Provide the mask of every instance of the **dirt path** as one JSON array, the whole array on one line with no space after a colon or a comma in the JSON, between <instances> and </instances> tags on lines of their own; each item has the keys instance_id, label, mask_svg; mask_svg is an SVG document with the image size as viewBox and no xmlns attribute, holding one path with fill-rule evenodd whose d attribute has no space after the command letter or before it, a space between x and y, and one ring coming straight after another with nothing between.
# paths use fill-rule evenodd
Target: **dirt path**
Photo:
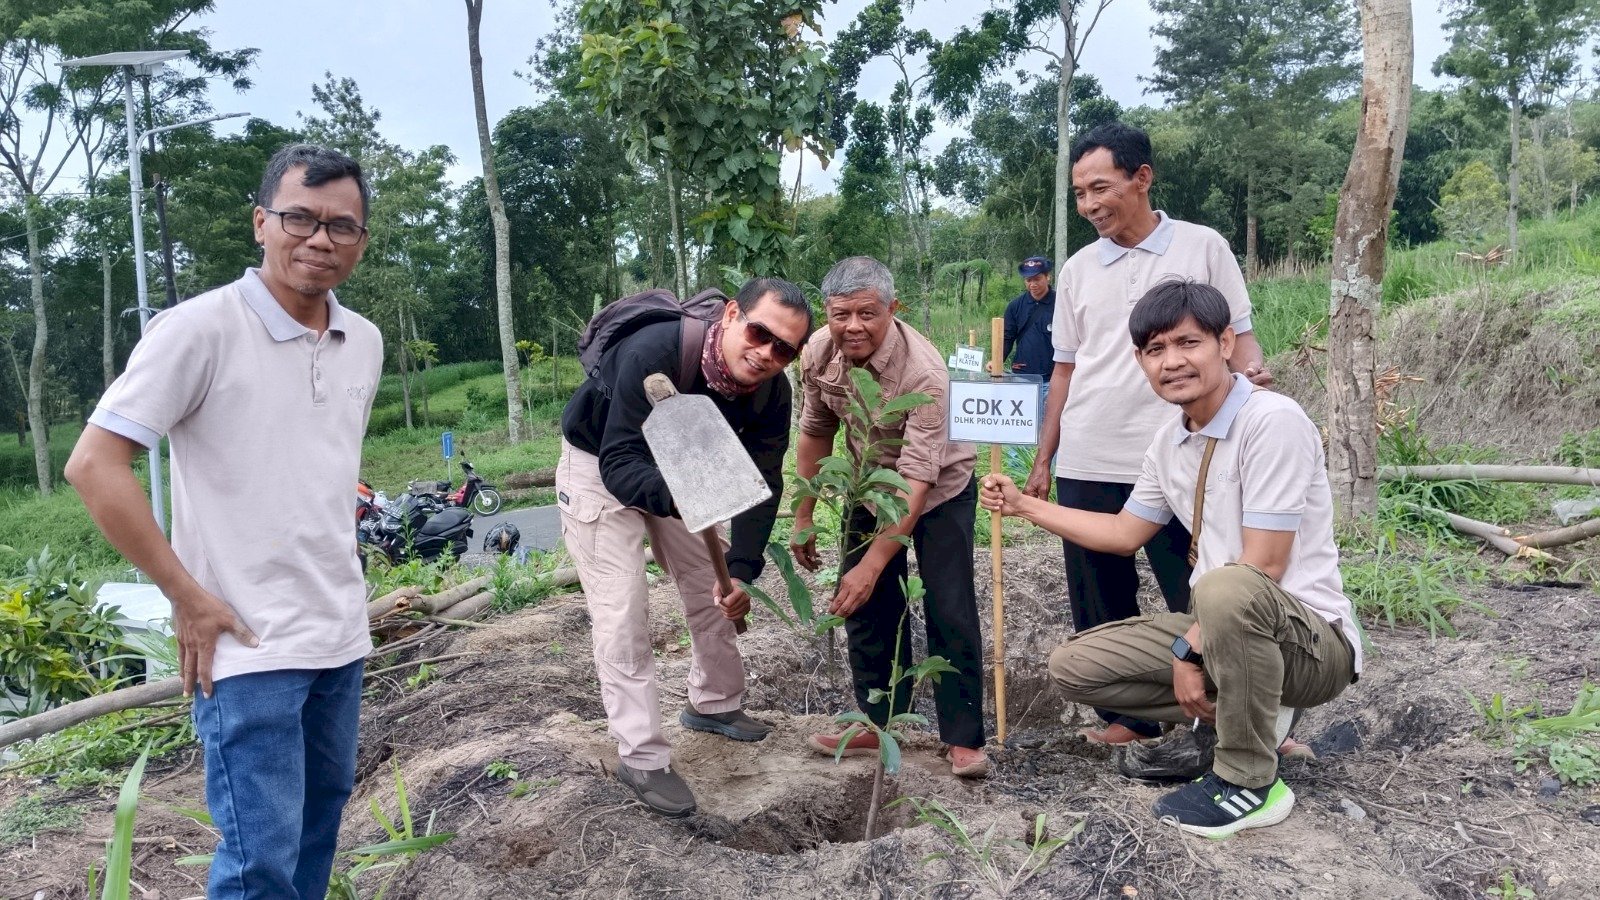
<instances>
[{"instance_id":1,"label":"dirt path","mask_svg":"<svg viewBox=\"0 0 1600 900\"><path fill-rule=\"evenodd\" d=\"M1012 739L987 783L949 778L931 734L917 737L893 786L897 795L939 799L975 837L1031 839L1034 816L1045 814L1052 834L1084 826L1046 868L1011 894L1020 897L1419 897L1480 898L1507 874L1542 897L1593 898L1600 879L1600 791L1567 787L1541 797L1541 769L1518 773L1507 749L1486 744L1467 694L1564 707L1600 661L1600 596L1586 589L1484 587L1470 594L1487 610L1458 613L1461 638L1431 641L1425 632L1371 627L1372 650L1365 677L1337 701L1308 713L1299 731L1323 757L1284 768L1299 803L1287 824L1217 843L1185 838L1149 819L1148 805L1165 790L1117 777L1106 751L1086 745L1070 726L1077 716L1039 677L1042 657L1066 632L1055 544L1040 540L1007 552ZM942 831L912 822L905 805L888 814L889 833L868 845L860 841L872 766L859 758L838 764L807 752L803 740L846 706L847 683L840 651L830 672L823 643L802 639L766 617L741 642L751 669L749 706L779 728L765 743L746 745L670 727L677 765L698 794L700 813L677 823L648 814L608 775L616 760L594 682L582 598L571 595L418 650L420 657L460 651L480 654L439 665L438 676L414 689L386 679L365 706L357 793L345 816L342 847L381 840L368 802L396 815L392 764L401 767L416 818L459 836L397 874L387 898L995 897L1000 887ZM136 881L166 900L202 895L203 869L177 869L174 858L210 849L206 832L162 805L199 806L203 785L192 753L153 765L139 820ZM93 797L94 810L81 833L49 832L0 852L0 898L83 897L83 873L109 832L109 801ZM655 639L669 720L683 701L689 653L670 584L653 593ZM484 772L496 760L510 763L525 791ZM1017 870L1023 855L1005 850L995 856L1006 878ZM0 786L0 807L33 788L14 781Z\"/></svg>"}]
</instances>

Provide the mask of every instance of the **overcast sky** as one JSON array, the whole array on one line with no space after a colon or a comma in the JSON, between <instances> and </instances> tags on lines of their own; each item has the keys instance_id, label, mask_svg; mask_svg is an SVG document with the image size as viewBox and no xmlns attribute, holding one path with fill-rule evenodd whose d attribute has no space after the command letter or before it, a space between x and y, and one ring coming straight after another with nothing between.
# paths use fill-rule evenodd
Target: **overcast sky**
<instances>
[{"instance_id":1,"label":"overcast sky","mask_svg":"<svg viewBox=\"0 0 1600 900\"><path fill-rule=\"evenodd\" d=\"M218 0L217 10L202 21L217 48L257 47L260 51L253 86L244 96L222 91L212 97L218 111L246 111L279 124L297 125L298 113L311 107L311 87L327 71L355 79L368 105L382 112L380 127L387 138L411 149L445 143L459 159L451 174L458 183L481 174L467 62L464 4L453 0L275 0ZM554 14L550 0L486 0L482 35L487 109L493 122L515 107L538 102L534 89L513 71L523 69L537 39L551 30ZM1144 94L1139 76L1152 70L1154 51L1150 30L1155 18L1146 0L1115 0L1091 38L1081 69L1099 77L1108 94L1126 106L1161 103L1161 97ZM1428 70L1445 46L1437 0L1421 0L1414 5L1416 38L1416 82L1428 88L1439 84ZM943 38L976 21L982 6L946 0L916 2L909 24ZM863 98L886 103L895 73L885 60L867 66L858 93ZM829 37L848 25L868 0L842 0L828 8L823 32ZM837 166L827 173L808 163L806 184L821 191L830 188ZM943 120L929 144L936 153L961 128ZM225 123L218 128L236 131L238 126ZM792 178L794 158L785 163ZM1044 66L1041 55L1030 64Z\"/></svg>"}]
</instances>

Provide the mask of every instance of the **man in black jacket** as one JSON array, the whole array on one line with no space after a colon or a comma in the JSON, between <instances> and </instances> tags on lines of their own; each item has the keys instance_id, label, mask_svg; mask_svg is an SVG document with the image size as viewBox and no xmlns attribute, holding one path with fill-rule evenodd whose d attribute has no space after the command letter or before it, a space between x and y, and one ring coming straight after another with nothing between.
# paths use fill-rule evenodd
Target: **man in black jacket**
<instances>
[{"instance_id":1,"label":"man in black jacket","mask_svg":"<svg viewBox=\"0 0 1600 900\"><path fill-rule=\"evenodd\" d=\"M683 726L745 741L760 741L771 729L742 713L744 671L733 622L749 611L749 598L742 586L758 577L782 491L782 467L789 440L792 390L782 372L804 343L812 325L810 308L797 286L773 277L748 281L708 330L698 353L684 353L680 321L655 322L622 336L603 353L597 374L580 387L562 414L563 447L556 478L563 539L577 566L592 620L593 651L611 733L620 749L617 777L654 811L669 816L687 815L696 808L691 790L670 764L670 748L663 734L648 617L648 594L641 548L647 534L656 560L677 583L692 641L693 660L688 677L688 703L679 718ZM720 596L704 541L686 530L640 429L652 408L642 386L645 376L661 372L692 393L708 395L736 433L772 489L772 499L733 519L726 562L737 587L730 596ZM685 359L699 360L692 378L679 376Z\"/></svg>"}]
</instances>

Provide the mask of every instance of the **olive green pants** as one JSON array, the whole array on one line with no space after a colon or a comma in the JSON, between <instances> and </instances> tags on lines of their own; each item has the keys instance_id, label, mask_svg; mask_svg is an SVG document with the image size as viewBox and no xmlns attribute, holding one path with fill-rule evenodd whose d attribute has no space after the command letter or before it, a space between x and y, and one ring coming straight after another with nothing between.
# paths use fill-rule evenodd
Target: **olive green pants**
<instances>
[{"instance_id":1,"label":"olive green pants","mask_svg":"<svg viewBox=\"0 0 1600 900\"><path fill-rule=\"evenodd\" d=\"M1203 574L1193 585L1192 614L1169 613L1125 619L1081 632L1057 648L1049 659L1049 672L1072 701L1142 719L1177 723L1190 721L1173 694L1171 643L1199 619L1207 691L1216 704L1217 743L1214 772L1241 787L1261 788L1275 781L1277 764L1275 725L1280 706L1307 708L1329 702L1353 681L1351 650L1337 625L1329 623L1252 565L1230 564Z\"/></svg>"}]
</instances>

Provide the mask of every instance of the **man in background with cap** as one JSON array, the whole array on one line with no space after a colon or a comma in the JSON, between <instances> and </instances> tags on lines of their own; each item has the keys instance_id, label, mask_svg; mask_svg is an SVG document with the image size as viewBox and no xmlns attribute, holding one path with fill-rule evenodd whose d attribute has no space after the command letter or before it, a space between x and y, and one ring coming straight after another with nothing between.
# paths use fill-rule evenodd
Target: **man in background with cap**
<instances>
[{"instance_id":1,"label":"man in background with cap","mask_svg":"<svg viewBox=\"0 0 1600 900\"><path fill-rule=\"evenodd\" d=\"M1052 261L1046 257L1034 256L1023 261L1018 270L1024 279L1025 290L1008 304L1004 316L1004 335L1003 358L1010 360L1010 372L1021 375L1036 375L1041 378L1039 411L1044 412L1054 365L1054 350L1051 337L1056 295L1051 283ZM1006 446L1008 460L1014 461L1020 457L1016 446Z\"/></svg>"}]
</instances>

